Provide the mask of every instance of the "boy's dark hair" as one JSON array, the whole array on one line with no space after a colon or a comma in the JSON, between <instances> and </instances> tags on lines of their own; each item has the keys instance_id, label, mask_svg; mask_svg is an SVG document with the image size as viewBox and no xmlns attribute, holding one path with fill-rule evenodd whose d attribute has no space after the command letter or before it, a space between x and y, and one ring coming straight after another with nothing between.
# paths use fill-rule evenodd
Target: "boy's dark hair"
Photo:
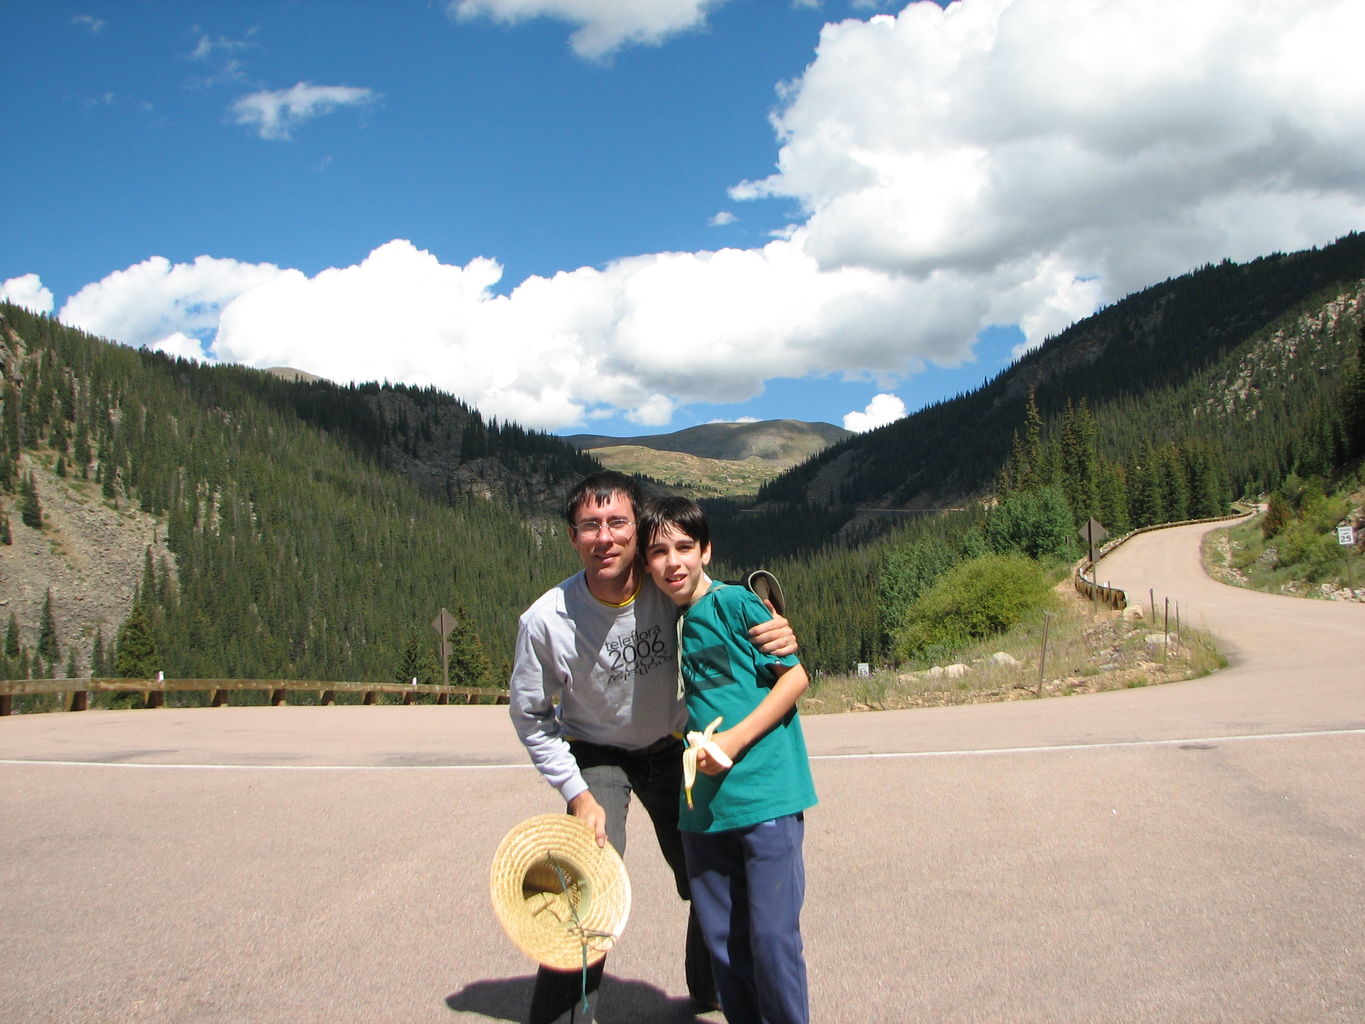
<instances>
[{"instance_id":1,"label":"boy's dark hair","mask_svg":"<svg viewBox=\"0 0 1365 1024\"><path fill-rule=\"evenodd\" d=\"M640 516L638 532L641 554L653 542L655 535L671 525L694 540L704 548L710 545L709 525L704 512L696 502L688 498L669 496L651 499Z\"/></svg>"},{"instance_id":2,"label":"boy's dark hair","mask_svg":"<svg viewBox=\"0 0 1365 1024\"><path fill-rule=\"evenodd\" d=\"M605 470L591 475L580 481L568 494L563 512L566 521L571 527L576 526L576 516L581 506L591 503L596 506L607 504L615 494L623 494L629 499L635 518L639 521L644 500L640 485L634 478L616 471Z\"/></svg>"}]
</instances>

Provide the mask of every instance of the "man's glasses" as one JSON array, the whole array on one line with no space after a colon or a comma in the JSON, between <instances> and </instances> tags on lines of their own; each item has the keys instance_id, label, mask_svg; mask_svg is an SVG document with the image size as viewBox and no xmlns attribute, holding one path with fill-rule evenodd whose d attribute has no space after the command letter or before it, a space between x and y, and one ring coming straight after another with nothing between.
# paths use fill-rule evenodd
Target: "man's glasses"
<instances>
[{"instance_id":1,"label":"man's glasses","mask_svg":"<svg viewBox=\"0 0 1365 1024\"><path fill-rule=\"evenodd\" d=\"M596 537L604 531L614 538L620 540L628 539L632 534L636 525L635 521L622 517L614 517L603 522L598 520L587 520L577 523L574 528L579 535L588 538Z\"/></svg>"}]
</instances>

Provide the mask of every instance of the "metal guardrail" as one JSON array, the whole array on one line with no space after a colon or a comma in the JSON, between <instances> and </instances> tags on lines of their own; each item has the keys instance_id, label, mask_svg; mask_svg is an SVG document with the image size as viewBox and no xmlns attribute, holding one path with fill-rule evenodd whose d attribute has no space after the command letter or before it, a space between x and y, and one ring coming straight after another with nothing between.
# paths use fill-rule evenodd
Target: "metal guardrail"
<instances>
[{"instance_id":1,"label":"metal guardrail","mask_svg":"<svg viewBox=\"0 0 1365 1024\"><path fill-rule=\"evenodd\" d=\"M417 684L289 680L86 678L0 680L0 716L13 714L13 697L46 694L71 695L61 703L69 711L79 711L88 709L91 693L108 692L140 696L146 708L164 707L167 692L202 692L210 694L210 705L217 707L229 704L228 695L234 691L269 691L272 706L288 705L287 695L292 692L308 692L316 694L321 704L334 704L338 693L359 693L365 705L375 704L379 694L402 694L404 704L411 704L419 697L434 696L438 704L452 703L452 698L463 697L467 705L492 696L495 703L506 704L509 698L508 691L437 684Z\"/></svg>"}]
</instances>

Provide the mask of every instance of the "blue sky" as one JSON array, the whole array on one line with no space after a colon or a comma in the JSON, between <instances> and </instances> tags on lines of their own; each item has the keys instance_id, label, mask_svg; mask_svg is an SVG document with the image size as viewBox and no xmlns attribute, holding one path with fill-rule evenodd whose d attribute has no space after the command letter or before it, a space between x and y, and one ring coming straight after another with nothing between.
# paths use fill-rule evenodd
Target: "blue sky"
<instances>
[{"instance_id":1,"label":"blue sky","mask_svg":"<svg viewBox=\"0 0 1365 1024\"><path fill-rule=\"evenodd\" d=\"M1021 352L1109 301L1205 262L1323 244L1365 225L1365 81L1353 42L1365 36L1365 4L1336 0L1298 4L1235 0L959 0L951 5L799 0L438 0L430 2L78 2L2 2L6 225L0 236L0 294L112 339L205 359L299 367L340 381L381 379L439 386L494 416L561 433L645 434L735 417L820 419L862 429L981 384Z\"/></svg>"}]
</instances>

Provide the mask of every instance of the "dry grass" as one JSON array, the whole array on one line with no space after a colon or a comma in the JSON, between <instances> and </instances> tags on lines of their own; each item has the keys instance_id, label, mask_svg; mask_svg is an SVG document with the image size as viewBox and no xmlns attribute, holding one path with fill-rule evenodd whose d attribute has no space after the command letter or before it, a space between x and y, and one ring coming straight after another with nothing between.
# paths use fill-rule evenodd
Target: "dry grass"
<instances>
[{"instance_id":1,"label":"dry grass","mask_svg":"<svg viewBox=\"0 0 1365 1024\"><path fill-rule=\"evenodd\" d=\"M1207 674L1227 664L1208 634L1186 628L1177 635L1174 621L1167 635L1159 622L1153 625L1147 609L1134 606L1121 613L1105 609L1094 612L1066 583L1058 588L1060 607L1048 621L1046 657L1041 674L1038 663L1043 652L1043 622L961 651L954 664L906 666L874 670L868 677L823 675L816 679L799 707L803 714L900 709L1056 697L1180 681Z\"/></svg>"}]
</instances>

